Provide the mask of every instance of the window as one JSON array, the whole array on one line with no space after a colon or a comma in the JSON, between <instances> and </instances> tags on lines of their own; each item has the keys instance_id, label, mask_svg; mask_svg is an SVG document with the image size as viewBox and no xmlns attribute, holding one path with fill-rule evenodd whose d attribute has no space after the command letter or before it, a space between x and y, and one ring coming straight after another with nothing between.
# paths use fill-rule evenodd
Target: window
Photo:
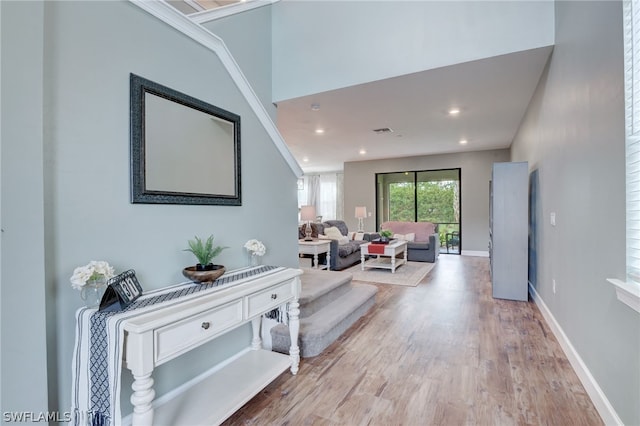
<instances>
[{"instance_id":1,"label":"window","mask_svg":"<svg viewBox=\"0 0 640 426\"><path fill-rule=\"evenodd\" d=\"M626 252L627 278L626 282L620 280L610 279L609 281L615 285L618 299L640 313L640 2L636 0L628 0L623 2L625 92L625 112L626 178Z\"/></svg>"},{"instance_id":2,"label":"window","mask_svg":"<svg viewBox=\"0 0 640 426\"><path fill-rule=\"evenodd\" d=\"M322 217L322 221L337 219L343 219L343 175L339 173L329 173L317 175L305 175L303 178L303 183L298 185L298 206L307 205L311 205L315 206L317 215Z\"/></svg>"},{"instance_id":3,"label":"window","mask_svg":"<svg viewBox=\"0 0 640 426\"><path fill-rule=\"evenodd\" d=\"M397 221L430 222L438 224L441 246L449 253L460 254L460 169L429 170L428 171L410 172L380 173L376 175L376 197L377 229L384 221ZM451 244L451 251L448 243L455 234L456 247Z\"/></svg>"}]
</instances>

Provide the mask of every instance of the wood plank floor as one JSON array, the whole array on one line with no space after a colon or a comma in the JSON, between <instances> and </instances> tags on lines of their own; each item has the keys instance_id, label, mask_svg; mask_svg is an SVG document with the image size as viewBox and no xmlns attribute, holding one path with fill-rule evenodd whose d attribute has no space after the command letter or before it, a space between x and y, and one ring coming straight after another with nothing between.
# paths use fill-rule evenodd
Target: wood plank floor
<instances>
[{"instance_id":1,"label":"wood plank floor","mask_svg":"<svg viewBox=\"0 0 640 426\"><path fill-rule=\"evenodd\" d=\"M548 326L534 303L492 299L487 258L443 255L428 276L416 288L380 284L375 307L318 357L303 359L297 377L286 372L226 421L225 425L559 425L603 425L602 421Z\"/></svg>"}]
</instances>

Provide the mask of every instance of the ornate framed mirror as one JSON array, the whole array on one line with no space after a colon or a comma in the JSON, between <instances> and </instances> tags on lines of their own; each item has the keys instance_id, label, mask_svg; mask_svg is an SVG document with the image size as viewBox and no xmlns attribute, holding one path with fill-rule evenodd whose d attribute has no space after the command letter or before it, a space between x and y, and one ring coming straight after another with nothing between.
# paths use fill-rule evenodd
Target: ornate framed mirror
<instances>
[{"instance_id":1,"label":"ornate framed mirror","mask_svg":"<svg viewBox=\"0 0 640 426\"><path fill-rule=\"evenodd\" d=\"M130 74L130 139L131 203L218 205L241 206L240 127L240 116L136 75Z\"/></svg>"}]
</instances>

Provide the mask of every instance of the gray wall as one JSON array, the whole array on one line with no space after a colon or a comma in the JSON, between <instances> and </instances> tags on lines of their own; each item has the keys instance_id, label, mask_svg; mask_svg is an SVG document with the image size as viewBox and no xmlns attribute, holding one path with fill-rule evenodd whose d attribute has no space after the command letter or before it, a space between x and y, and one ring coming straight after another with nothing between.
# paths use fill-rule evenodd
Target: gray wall
<instances>
[{"instance_id":1,"label":"gray wall","mask_svg":"<svg viewBox=\"0 0 640 426\"><path fill-rule=\"evenodd\" d=\"M622 420L627 425L640 425L640 364L638 358L640 343L640 323L638 313L617 300L614 289L605 278L625 278L625 194L622 8L620 2L556 2L556 46L512 148L512 160L529 162L531 195L530 280ZM556 227L550 225L551 212L556 212ZM552 288L552 279L556 279L556 293Z\"/></svg>"},{"instance_id":2,"label":"gray wall","mask_svg":"<svg viewBox=\"0 0 640 426\"><path fill-rule=\"evenodd\" d=\"M365 206L373 215L365 220L365 230L375 230L375 173L461 168L461 200L462 208L461 215L462 251L488 252L489 194L489 183L491 175L491 167L494 162L509 161L509 150L489 150L475 152L413 157L344 163L344 180L345 220L351 230L357 229L357 220L354 216L355 206Z\"/></svg>"},{"instance_id":3,"label":"gray wall","mask_svg":"<svg viewBox=\"0 0 640 426\"><path fill-rule=\"evenodd\" d=\"M262 239L268 249L264 263L298 267L296 236L291 231L297 224L296 179L217 57L209 51L127 1L23 3L19 6L2 1L2 123L15 119L15 125L2 130L2 226L13 224L20 237L2 238L2 358L3 410L44 410L40 394L49 382L49 408L66 411L70 408L71 356L74 343L74 312L83 303L68 281L73 268L94 259L109 261L119 272L133 267L144 289L153 289L184 281L181 269L196 262L191 254L183 251L189 238L214 234L217 243L230 247L216 260L231 269L246 265L247 258L242 245L250 238ZM240 115L242 119L242 207L157 205L134 205L129 203L129 76L132 72ZM249 331L248 326L182 360L164 365L156 375L158 394L211 366L217 360L247 344ZM247 45L234 44L239 53L252 48L251 40L269 38L268 25L243 28ZM252 63L255 73L270 73L270 61ZM26 382L10 379L29 370L30 394L22 390ZM27 61L14 61L13 51L27 51ZM42 11L34 16L20 13L17 9ZM273 203L272 188L279 188L278 203ZM46 349L48 378L42 369ZM260 94L271 90L261 81ZM17 37L19 29L34 38ZM15 107L7 110L5 102L15 102ZM14 355L16 347L26 348ZM129 403L126 391L122 402Z\"/></svg>"},{"instance_id":4,"label":"gray wall","mask_svg":"<svg viewBox=\"0 0 640 426\"><path fill-rule=\"evenodd\" d=\"M43 4L36 2L0 2L1 18L0 30L1 76L1 131L0 135L1 177L1 203L0 302L0 344L2 355L0 367L1 389L0 411L31 411L38 412L47 410L47 326L45 306L44 228L43 183L43 60Z\"/></svg>"},{"instance_id":5,"label":"gray wall","mask_svg":"<svg viewBox=\"0 0 640 426\"><path fill-rule=\"evenodd\" d=\"M224 40L227 47L247 78L251 83L254 90L275 123L276 111L272 97L272 40L271 36L272 20L272 7L260 7L255 9L228 17L204 23L203 26L216 35ZM262 34L262 36L249 38L247 29L251 29L251 33Z\"/></svg>"}]
</instances>

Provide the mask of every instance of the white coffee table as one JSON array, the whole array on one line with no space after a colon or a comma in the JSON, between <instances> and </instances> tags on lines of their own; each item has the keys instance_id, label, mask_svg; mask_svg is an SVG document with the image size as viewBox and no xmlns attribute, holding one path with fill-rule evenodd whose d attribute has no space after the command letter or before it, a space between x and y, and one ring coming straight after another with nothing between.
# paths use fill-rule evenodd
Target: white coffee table
<instances>
[{"instance_id":1,"label":"white coffee table","mask_svg":"<svg viewBox=\"0 0 640 426\"><path fill-rule=\"evenodd\" d=\"M365 243L360 246L361 252L361 269L370 268L390 269L393 274L397 267L407 262L407 242L403 240L396 240L386 244ZM365 256L371 256L373 255L377 256L376 259L365 261ZM404 253L404 257L397 259L397 257L400 253Z\"/></svg>"},{"instance_id":2,"label":"white coffee table","mask_svg":"<svg viewBox=\"0 0 640 426\"><path fill-rule=\"evenodd\" d=\"M313 240L311 241L299 240L299 254L312 254L315 266L315 268L319 268L318 258L318 254L326 253L326 265L324 265L319 269L325 269L330 270L330 240Z\"/></svg>"}]
</instances>

